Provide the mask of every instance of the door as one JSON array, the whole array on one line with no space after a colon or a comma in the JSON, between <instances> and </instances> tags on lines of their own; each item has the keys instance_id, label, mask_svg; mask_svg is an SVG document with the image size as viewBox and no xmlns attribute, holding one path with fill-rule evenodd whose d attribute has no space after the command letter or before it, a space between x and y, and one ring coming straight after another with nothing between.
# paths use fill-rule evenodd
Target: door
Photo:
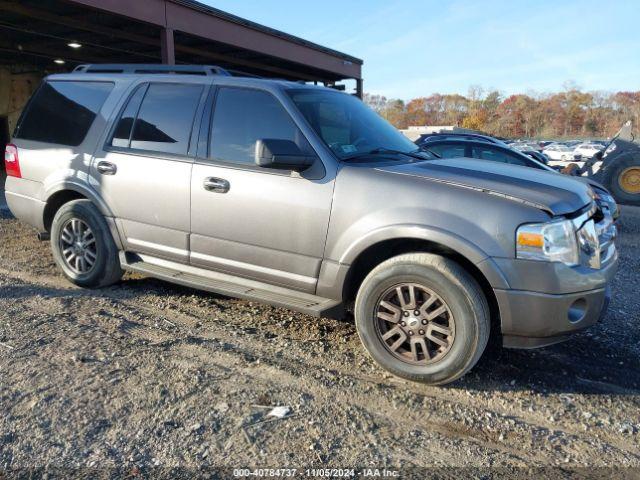
<instances>
[{"instance_id":1,"label":"door","mask_svg":"<svg viewBox=\"0 0 640 480\"><path fill-rule=\"evenodd\" d=\"M208 135L209 143L207 158L197 159L193 168L191 192L191 264L235 275L309 292L315 291L326 239L334 182L331 174L327 174L319 158L309 170L302 173L258 167L254 162L255 143L259 139L282 139L294 141L306 154L316 155L300 130L277 98L267 91L232 87L219 87L215 97L215 106Z\"/></svg>"},{"instance_id":2,"label":"door","mask_svg":"<svg viewBox=\"0 0 640 480\"><path fill-rule=\"evenodd\" d=\"M96 187L113 212L127 250L151 255L188 264L188 237L190 229L189 213L191 172L193 160L189 153L191 135L196 114L203 97L205 86L197 84L152 83L139 85L130 96L104 149L96 154L91 167L91 175Z\"/></svg>"}]
</instances>

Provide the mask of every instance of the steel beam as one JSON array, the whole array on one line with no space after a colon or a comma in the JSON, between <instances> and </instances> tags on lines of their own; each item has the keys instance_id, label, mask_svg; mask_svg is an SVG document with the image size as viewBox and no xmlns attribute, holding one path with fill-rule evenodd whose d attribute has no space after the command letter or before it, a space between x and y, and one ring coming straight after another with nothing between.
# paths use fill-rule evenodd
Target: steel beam
<instances>
[{"instance_id":1,"label":"steel beam","mask_svg":"<svg viewBox=\"0 0 640 480\"><path fill-rule=\"evenodd\" d=\"M356 81L356 96L361 99L363 98L363 79L361 78L355 79Z\"/></svg>"},{"instance_id":2,"label":"steel beam","mask_svg":"<svg viewBox=\"0 0 640 480\"><path fill-rule=\"evenodd\" d=\"M162 64L175 65L175 55L174 34L173 30L169 28L161 28L161 50Z\"/></svg>"}]
</instances>

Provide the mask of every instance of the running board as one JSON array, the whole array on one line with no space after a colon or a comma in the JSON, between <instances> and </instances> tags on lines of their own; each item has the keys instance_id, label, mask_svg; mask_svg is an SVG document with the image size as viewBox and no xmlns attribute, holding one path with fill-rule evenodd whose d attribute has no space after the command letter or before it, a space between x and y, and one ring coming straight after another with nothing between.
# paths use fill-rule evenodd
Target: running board
<instances>
[{"instance_id":1,"label":"running board","mask_svg":"<svg viewBox=\"0 0 640 480\"><path fill-rule=\"evenodd\" d=\"M275 306L287 308L317 317L343 318L345 309L340 301L325 298L287 288L225 274L165 260L150 256L120 252L120 261L123 269L141 273L151 277L188 287L207 291L232 297L261 302Z\"/></svg>"}]
</instances>

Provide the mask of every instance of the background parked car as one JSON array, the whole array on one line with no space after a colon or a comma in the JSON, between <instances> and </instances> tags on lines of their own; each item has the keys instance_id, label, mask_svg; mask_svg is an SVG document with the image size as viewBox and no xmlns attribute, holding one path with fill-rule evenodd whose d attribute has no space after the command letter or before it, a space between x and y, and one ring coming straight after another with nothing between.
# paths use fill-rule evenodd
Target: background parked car
<instances>
[{"instance_id":1,"label":"background parked car","mask_svg":"<svg viewBox=\"0 0 640 480\"><path fill-rule=\"evenodd\" d=\"M542 152L531 150L523 150L522 153L546 165L549 163L549 157L547 156Z\"/></svg>"},{"instance_id":2,"label":"background parked car","mask_svg":"<svg viewBox=\"0 0 640 480\"><path fill-rule=\"evenodd\" d=\"M596 153L604 150L604 146L597 143L590 142L586 142L578 145L574 150L574 154L578 154L587 159L592 158Z\"/></svg>"},{"instance_id":3,"label":"background parked car","mask_svg":"<svg viewBox=\"0 0 640 480\"><path fill-rule=\"evenodd\" d=\"M572 140L568 141L560 142L567 146L573 149L577 146L584 142L580 140Z\"/></svg>"},{"instance_id":4,"label":"background parked car","mask_svg":"<svg viewBox=\"0 0 640 480\"><path fill-rule=\"evenodd\" d=\"M558 161L572 161L576 160L576 156L573 149L564 144L560 143L553 143L548 145L543 149L543 153L551 160Z\"/></svg>"},{"instance_id":5,"label":"background parked car","mask_svg":"<svg viewBox=\"0 0 640 480\"><path fill-rule=\"evenodd\" d=\"M512 148L516 150L523 151L541 151L542 149L539 144L538 144L534 142L515 142L515 143L508 145Z\"/></svg>"},{"instance_id":6,"label":"background parked car","mask_svg":"<svg viewBox=\"0 0 640 480\"><path fill-rule=\"evenodd\" d=\"M457 139L478 140L505 146L508 144L500 139L486 135L471 133L452 133L433 133L421 135L414 143L421 145L428 142L439 140Z\"/></svg>"}]
</instances>

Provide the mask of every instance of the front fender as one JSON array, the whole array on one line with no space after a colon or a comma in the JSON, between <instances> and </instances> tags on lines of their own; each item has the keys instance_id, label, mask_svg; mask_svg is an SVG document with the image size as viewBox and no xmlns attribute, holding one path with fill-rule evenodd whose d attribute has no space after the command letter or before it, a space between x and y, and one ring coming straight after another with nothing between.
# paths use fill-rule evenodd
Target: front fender
<instances>
[{"instance_id":1,"label":"front fender","mask_svg":"<svg viewBox=\"0 0 640 480\"><path fill-rule=\"evenodd\" d=\"M422 240L437 243L445 246L455 251L475 264L481 262L489 256L478 247L455 233L440 228L413 224L399 224L384 227L374 230L350 244L339 259L339 263L346 264L352 264L361 252L374 245L383 241L403 238L404 239Z\"/></svg>"}]
</instances>

